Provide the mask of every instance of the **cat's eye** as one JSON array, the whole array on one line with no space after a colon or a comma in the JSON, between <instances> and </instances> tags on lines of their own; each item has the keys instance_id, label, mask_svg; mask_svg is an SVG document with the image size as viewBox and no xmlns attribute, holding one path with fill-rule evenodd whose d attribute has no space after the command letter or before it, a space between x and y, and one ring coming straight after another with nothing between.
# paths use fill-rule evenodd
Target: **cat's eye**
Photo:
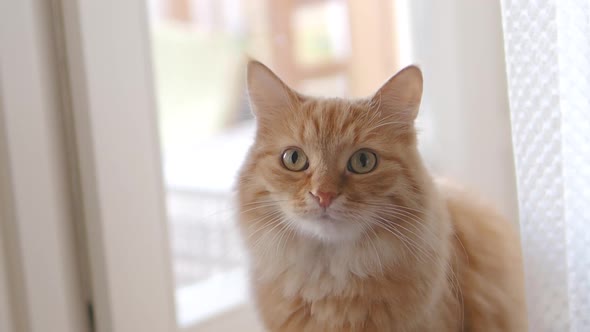
<instances>
[{"instance_id":1,"label":"cat's eye","mask_svg":"<svg viewBox=\"0 0 590 332\"><path fill-rule=\"evenodd\" d=\"M302 150L298 148L289 148L283 152L282 156L282 160L283 166L287 169L291 171L295 171L296 172L305 170L309 167L308 158Z\"/></svg>"},{"instance_id":2,"label":"cat's eye","mask_svg":"<svg viewBox=\"0 0 590 332\"><path fill-rule=\"evenodd\" d=\"M365 174L370 172L376 167L377 163L377 158L376 154L370 151L366 150L359 150L352 155L348 162L347 168L351 172L359 174Z\"/></svg>"}]
</instances>

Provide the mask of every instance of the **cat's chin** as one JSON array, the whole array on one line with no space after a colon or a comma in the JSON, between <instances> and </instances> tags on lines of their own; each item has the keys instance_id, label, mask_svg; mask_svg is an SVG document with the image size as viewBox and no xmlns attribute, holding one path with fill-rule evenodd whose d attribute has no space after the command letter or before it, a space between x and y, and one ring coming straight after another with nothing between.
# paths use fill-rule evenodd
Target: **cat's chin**
<instances>
[{"instance_id":1,"label":"cat's chin","mask_svg":"<svg viewBox=\"0 0 590 332\"><path fill-rule=\"evenodd\" d=\"M310 218L297 218L295 225L299 228L302 235L324 242L331 243L338 243L353 242L360 238L365 231L362 226L347 220L339 220L328 215L321 215L321 216Z\"/></svg>"}]
</instances>

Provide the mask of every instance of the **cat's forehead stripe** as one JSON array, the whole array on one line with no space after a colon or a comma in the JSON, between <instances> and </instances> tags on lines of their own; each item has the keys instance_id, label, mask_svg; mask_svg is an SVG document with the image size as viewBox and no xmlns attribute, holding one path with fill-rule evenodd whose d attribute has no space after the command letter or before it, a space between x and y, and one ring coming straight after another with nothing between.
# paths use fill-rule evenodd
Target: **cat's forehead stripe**
<instances>
[{"instance_id":1,"label":"cat's forehead stripe","mask_svg":"<svg viewBox=\"0 0 590 332\"><path fill-rule=\"evenodd\" d=\"M312 100L302 105L303 123L296 128L297 132L299 138L305 141L320 139L323 144L328 144L336 140L340 141L347 140L355 144L360 140L362 132L362 124L364 118L360 117L361 112L355 108L359 106L357 106L345 101L332 99L330 100Z\"/></svg>"}]
</instances>

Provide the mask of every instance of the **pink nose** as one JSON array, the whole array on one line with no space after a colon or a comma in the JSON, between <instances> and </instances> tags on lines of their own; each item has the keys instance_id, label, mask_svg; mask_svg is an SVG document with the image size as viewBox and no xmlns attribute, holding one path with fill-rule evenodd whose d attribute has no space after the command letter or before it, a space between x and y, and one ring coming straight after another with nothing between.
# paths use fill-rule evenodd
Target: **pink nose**
<instances>
[{"instance_id":1,"label":"pink nose","mask_svg":"<svg viewBox=\"0 0 590 332\"><path fill-rule=\"evenodd\" d=\"M318 201L319 205L323 208L327 208L332 202L337 195L336 193L328 192L317 191L315 194L311 193Z\"/></svg>"}]
</instances>

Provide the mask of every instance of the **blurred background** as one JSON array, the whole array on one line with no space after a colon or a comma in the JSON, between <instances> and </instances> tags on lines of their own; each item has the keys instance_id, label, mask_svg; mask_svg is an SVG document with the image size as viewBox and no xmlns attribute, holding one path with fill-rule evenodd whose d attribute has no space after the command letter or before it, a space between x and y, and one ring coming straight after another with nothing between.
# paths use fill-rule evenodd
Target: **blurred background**
<instances>
[{"instance_id":1,"label":"blurred background","mask_svg":"<svg viewBox=\"0 0 590 332\"><path fill-rule=\"evenodd\" d=\"M254 124L245 93L245 64L250 57L260 60L271 68L292 87L304 93L317 96L364 97L374 93L385 80L404 66L415 63L423 68L425 79L425 94L418 122L421 149L432 171L458 180L480 191L510 219L517 223L517 207L502 34L500 4L493 1L456 1L442 2L398 0L346 1L342 0L148 0L151 47L157 97L159 125L176 291L177 319L181 325L200 325L202 329L220 331L220 325L239 326L256 325L248 300L245 273L246 261L234 226L232 202L234 179L254 135Z\"/></svg>"}]
</instances>

